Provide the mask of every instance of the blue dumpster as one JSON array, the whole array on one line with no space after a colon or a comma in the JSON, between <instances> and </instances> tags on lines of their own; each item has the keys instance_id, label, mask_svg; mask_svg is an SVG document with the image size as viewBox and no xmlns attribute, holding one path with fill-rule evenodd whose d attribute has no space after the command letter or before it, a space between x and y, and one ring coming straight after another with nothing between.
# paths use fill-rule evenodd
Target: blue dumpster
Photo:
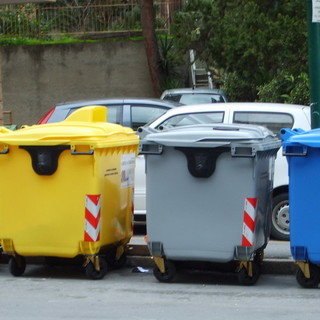
<instances>
[{"instance_id":1,"label":"blue dumpster","mask_svg":"<svg viewBox=\"0 0 320 320\"><path fill-rule=\"evenodd\" d=\"M296 275L297 281L302 287L309 288L317 287L320 282L320 203L319 199L320 181L320 129L316 129L308 131L285 129L281 129L281 135L283 147L283 152L287 159L289 168L289 190L290 212L290 245L293 258L299 267Z\"/></svg>"}]
</instances>

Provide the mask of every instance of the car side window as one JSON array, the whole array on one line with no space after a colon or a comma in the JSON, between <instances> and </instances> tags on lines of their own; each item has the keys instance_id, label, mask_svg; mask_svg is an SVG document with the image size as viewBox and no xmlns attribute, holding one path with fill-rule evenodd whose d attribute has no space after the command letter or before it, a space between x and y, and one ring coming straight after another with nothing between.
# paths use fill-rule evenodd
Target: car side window
<instances>
[{"instance_id":1,"label":"car side window","mask_svg":"<svg viewBox=\"0 0 320 320\"><path fill-rule=\"evenodd\" d=\"M139 127L143 126L148 123L155 119L164 113L169 109L166 108L153 106L149 105L151 106L132 106L131 109L131 113L132 129L136 131Z\"/></svg>"},{"instance_id":2,"label":"car side window","mask_svg":"<svg viewBox=\"0 0 320 320\"><path fill-rule=\"evenodd\" d=\"M122 109L122 105L108 105L107 108L107 122L118 124L122 124L121 119Z\"/></svg>"},{"instance_id":3,"label":"car side window","mask_svg":"<svg viewBox=\"0 0 320 320\"><path fill-rule=\"evenodd\" d=\"M113 105L109 105L107 106L103 105L101 106L107 107L107 122L119 124L123 124L121 122L121 109L122 109L120 105L116 105L112 106ZM80 108L81 107L74 107L76 108L71 108L68 113L65 117L69 116L72 113ZM86 106L81 106L84 107Z\"/></svg>"},{"instance_id":4,"label":"car side window","mask_svg":"<svg viewBox=\"0 0 320 320\"><path fill-rule=\"evenodd\" d=\"M266 112L244 112L240 111L238 112L234 112L233 123L261 125L266 127L279 137L280 128L292 128L293 126L294 120L291 114L286 113Z\"/></svg>"},{"instance_id":5,"label":"car side window","mask_svg":"<svg viewBox=\"0 0 320 320\"><path fill-rule=\"evenodd\" d=\"M159 125L158 124L157 129L159 128L172 127L177 127L189 125L199 124L218 123L222 123L224 118L224 112L204 112L200 113L194 113L178 115L173 116L170 118L166 120Z\"/></svg>"}]
</instances>

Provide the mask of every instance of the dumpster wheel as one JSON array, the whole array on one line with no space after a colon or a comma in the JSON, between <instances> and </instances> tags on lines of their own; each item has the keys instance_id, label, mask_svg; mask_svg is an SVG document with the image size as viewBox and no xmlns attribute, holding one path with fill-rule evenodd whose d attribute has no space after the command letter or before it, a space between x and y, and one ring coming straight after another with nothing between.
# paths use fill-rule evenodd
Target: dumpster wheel
<instances>
[{"instance_id":1,"label":"dumpster wheel","mask_svg":"<svg viewBox=\"0 0 320 320\"><path fill-rule=\"evenodd\" d=\"M119 259L115 259L112 264L112 266L114 269L118 269L122 268L126 265L127 261L127 254L124 252L120 257Z\"/></svg>"},{"instance_id":2,"label":"dumpster wheel","mask_svg":"<svg viewBox=\"0 0 320 320\"><path fill-rule=\"evenodd\" d=\"M296 279L299 285L304 288L317 288L320 282L320 271L319 267L311 263L303 262L297 262L297 263L299 267L296 274Z\"/></svg>"},{"instance_id":3,"label":"dumpster wheel","mask_svg":"<svg viewBox=\"0 0 320 320\"><path fill-rule=\"evenodd\" d=\"M115 248L106 255L106 260L109 267L113 269L119 269L125 266L127 262L127 254L125 248L125 246L119 246Z\"/></svg>"},{"instance_id":4,"label":"dumpster wheel","mask_svg":"<svg viewBox=\"0 0 320 320\"><path fill-rule=\"evenodd\" d=\"M13 255L9 261L9 270L12 275L17 277L22 275L25 271L26 267L26 262L24 257L19 255Z\"/></svg>"},{"instance_id":5,"label":"dumpster wheel","mask_svg":"<svg viewBox=\"0 0 320 320\"><path fill-rule=\"evenodd\" d=\"M157 263L153 270L153 273L156 279L160 282L171 282L176 274L176 269L175 265L172 261L166 260L163 259L164 265L164 272L161 272L159 267L158 267Z\"/></svg>"},{"instance_id":6,"label":"dumpster wheel","mask_svg":"<svg viewBox=\"0 0 320 320\"><path fill-rule=\"evenodd\" d=\"M105 259L102 258L98 256L94 256L92 257L86 257L87 261L85 263L85 273L87 277L93 280L99 280L103 278L106 274L108 269L108 265Z\"/></svg>"},{"instance_id":7,"label":"dumpster wheel","mask_svg":"<svg viewBox=\"0 0 320 320\"><path fill-rule=\"evenodd\" d=\"M261 268L260 263L259 263L255 261L242 261L239 268L238 275L238 280L240 284L248 286L254 285L258 280L261 274Z\"/></svg>"}]
</instances>

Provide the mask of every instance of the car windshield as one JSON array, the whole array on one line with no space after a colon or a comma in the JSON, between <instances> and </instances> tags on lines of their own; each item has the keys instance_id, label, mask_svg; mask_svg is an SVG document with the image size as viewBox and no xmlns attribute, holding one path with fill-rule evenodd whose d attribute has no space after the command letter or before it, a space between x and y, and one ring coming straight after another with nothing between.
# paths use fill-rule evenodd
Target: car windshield
<instances>
[{"instance_id":1,"label":"car windshield","mask_svg":"<svg viewBox=\"0 0 320 320\"><path fill-rule=\"evenodd\" d=\"M170 100L182 103L187 105L194 104L204 104L208 103L225 102L222 95L218 94L214 94L196 93L197 94L190 93L187 93L183 94L171 94L167 95L164 99L166 100Z\"/></svg>"},{"instance_id":2,"label":"car windshield","mask_svg":"<svg viewBox=\"0 0 320 320\"><path fill-rule=\"evenodd\" d=\"M156 129L160 129L172 127L176 127L192 125L196 124L215 123L222 123L224 118L224 112L220 111L218 112L209 112L195 113L179 114L171 117L165 120L161 123L157 125Z\"/></svg>"}]
</instances>

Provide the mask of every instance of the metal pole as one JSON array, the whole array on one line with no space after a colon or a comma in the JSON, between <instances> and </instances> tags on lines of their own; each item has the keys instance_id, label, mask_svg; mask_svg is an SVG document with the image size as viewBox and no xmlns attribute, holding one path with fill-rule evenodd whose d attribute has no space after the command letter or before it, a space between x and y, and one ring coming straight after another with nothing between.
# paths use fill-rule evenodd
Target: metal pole
<instances>
[{"instance_id":1,"label":"metal pole","mask_svg":"<svg viewBox=\"0 0 320 320\"><path fill-rule=\"evenodd\" d=\"M308 39L309 61L309 67L310 89L311 113L311 128L320 128L320 0L307 0L308 4L307 10L308 28Z\"/></svg>"},{"instance_id":2,"label":"metal pole","mask_svg":"<svg viewBox=\"0 0 320 320\"><path fill-rule=\"evenodd\" d=\"M4 121L3 104L3 100L2 83L2 56L3 52L0 47L0 126L4 125Z\"/></svg>"}]
</instances>

